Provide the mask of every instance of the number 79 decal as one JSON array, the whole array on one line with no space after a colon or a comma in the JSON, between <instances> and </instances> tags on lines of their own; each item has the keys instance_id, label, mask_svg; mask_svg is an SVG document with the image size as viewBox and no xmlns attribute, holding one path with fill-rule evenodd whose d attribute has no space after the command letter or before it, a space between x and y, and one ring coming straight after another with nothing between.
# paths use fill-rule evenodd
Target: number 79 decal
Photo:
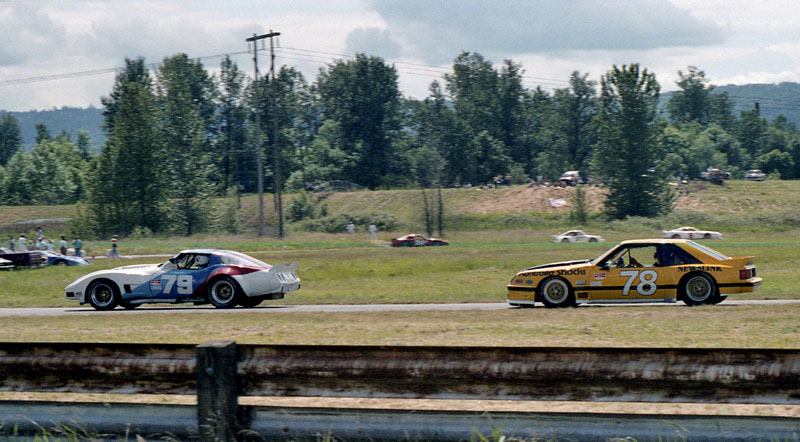
<instances>
[{"instance_id":1,"label":"number 79 decal","mask_svg":"<svg viewBox=\"0 0 800 442\"><path fill-rule=\"evenodd\" d=\"M654 294L657 289L655 282L657 280L658 276L657 272L653 270L646 270L642 271L634 270L627 270L623 271L620 271L620 276L627 276L628 278L622 292L622 296L628 296L631 286L637 277L639 278L640 282L636 286L636 291L639 295L648 296Z\"/></svg>"},{"instance_id":2,"label":"number 79 decal","mask_svg":"<svg viewBox=\"0 0 800 442\"><path fill-rule=\"evenodd\" d=\"M173 285L177 285L177 293L179 294L188 295L192 293L193 279L191 275L165 275L167 274L161 276L161 279L165 281L166 283L163 290L164 294L169 294L171 292Z\"/></svg>"}]
</instances>

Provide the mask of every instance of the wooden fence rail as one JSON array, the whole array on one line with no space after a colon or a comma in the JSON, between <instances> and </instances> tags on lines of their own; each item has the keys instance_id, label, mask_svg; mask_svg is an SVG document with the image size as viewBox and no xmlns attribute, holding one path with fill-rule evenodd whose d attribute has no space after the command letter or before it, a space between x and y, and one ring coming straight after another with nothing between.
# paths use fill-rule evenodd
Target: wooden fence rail
<instances>
[{"instance_id":1,"label":"wooden fence rail","mask_svg":"<svg viewBox=\"0 0 800 442\"><path fill-rule=\"evenodd\" d=\"M168 394L198 395L198 430L203 440L233 440L240 430L251 425L243 418L237 399L241 396L295 396L599 401L788 404L800 404L800 350L752 349L458 347L438 347L238 345L231 341L211 341L201 345L139 344L0 343L0 391L96 393Z\"/></svg>"}]
</instances>

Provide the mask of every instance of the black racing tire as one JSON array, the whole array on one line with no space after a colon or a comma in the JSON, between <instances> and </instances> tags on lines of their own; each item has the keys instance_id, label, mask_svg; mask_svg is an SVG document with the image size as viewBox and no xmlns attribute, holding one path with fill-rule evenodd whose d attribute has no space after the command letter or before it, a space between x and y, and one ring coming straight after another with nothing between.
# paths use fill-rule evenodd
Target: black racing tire
<instances>
[{"instance_id":1,"label":"black racing tire","mask_svg":"<svg viewBox=\"0 0 800 442\"><path fill-rule=\"evenodd\" d=\"M65 266L67 265L67 262L63 260L60 259L55 262L54 265Z\"/></svg>"},{"instance_id":2,"label":"black racing tire","mask_svg":"<svg viewBox=\"0 0 800 442\"><path fill-rule=\"evenodd\" d=\"M569 240L566 238L562 238L561 243L569 243Z\"/></svg>"},{"instance_id":3,"label":"black racing tire","mask_svg":"<svg viewBox=\"0 0 800 442\"><path fill-rule=\"evenodd\" d=\"M120 305L125 309L128 310L132 310L137 308L142 304L137 303L133 303L127 302L123 300L124 301L120 301Z\"/></svg>"},{"instance_id":4,"label":"black racing tire","mask_svg":"<svg viewBox=\"0 0 800 442\"><path fill-rule=\"evenodd\" d=\"M594 243L598 242L597 238L589 238L589 241L587 242Z\"/></svg>"},{"instance_id":5,"label":"black racing tire","mask_svg":"<svg viewBox=\"0 0 800 442\"><path fill-rule=\"evenodd\" d=\"M243 299L238 303L243 307L248 308L252 308L257 306L263 302L265 298L261 297L249 297L245 296L241 298Z\"/></svg>"},{"instance_id":6,"label":"black racing tire","mask_svg":"<svg viewBox=\"0 0 800 442\"><path fill-rule=\"evenodd\" d=\"M86 294L88 301L92 307L99 311L105 311L114 309L120 303L120 294L119 289L115 283L107 279L99 279L92 282L87 289Z\"/></svg>"},{"instance_id":7,"label":"black racing tire","mask_svg":"<svg viewBox=\"0 0 800 442\"><path fill-rule=\"evenodd\" d=\"M711 302L710 303L715 305L720 303L727 299L728 295L725 295L715 294L711 300Z\"/></svg>"},{"instance_id":8,"label":"black racing tire","mask_svg":"<svg viewBox=\"0 0 800 442\"><path fill-rule=\"evenodd\" d=\"M572 288L567 280L559 277L549 277L540 283L538 290L539 299L541 300L545 307L552 308L560 308L574 306L575 300Z\"/></svg>"},{"instance_id":9,"label":"black racing tire","mask_svg":"<svg viewBox=\"0 0 800 442\"><path fill-rule=\"evenodd\" d=\"M207 295L209 302L217 308L224 308L226 309L233 308L239 303L240 291L237 283L233 279L226 277L225 277L214 280L211 284L208 289Z\"/></svg>"},{"instance_id":10,"label":"black racing tire","mask_svg":"<svg viewBox=\"0 0 800 442\"><path fill-rule=\"evenodd\" d=\"M674 234L670 237L673 239L680 239L680 235L678 234Z\"/></svg>"},{"instance_id":11,"label":"black racing tire","mask_svg":"<svg viewBox=\"0 0 800 442\"><path fill-rule=\"evenodd\" d=\"M717 288L714 279L709 275L705 273L693 273L686 276L681 282L680 286L680 291L683 302L689 306L693 306L705 304L712 304L717 294Z\"/></svg>"},{"instance_id":12,"label":"black racing tire","mask_svg":"<svg viewBox=\"0 0 800 442\"><path fill-rule=\"evenodd\" d=\"M705 233L707 234L704 234L703 238L706 239L711 239L712 237L713 236L709 233Z\"/></svg>"}]
</instances>

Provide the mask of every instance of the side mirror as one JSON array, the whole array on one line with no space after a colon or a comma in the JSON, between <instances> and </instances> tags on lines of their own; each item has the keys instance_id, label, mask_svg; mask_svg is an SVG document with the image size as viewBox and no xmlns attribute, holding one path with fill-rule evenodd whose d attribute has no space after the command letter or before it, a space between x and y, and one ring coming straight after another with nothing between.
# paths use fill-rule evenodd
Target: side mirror
<instances>
[{"instance_id":1,"label":"side mirror","mask_svg":"<svg viewBox=\"0 0 800 442\"><path fill-rule=\"evenodd\" d=\"M606 263L602 264L599 268L601 270L609 270L609 265Z\"/></svg>"}]
</instances>

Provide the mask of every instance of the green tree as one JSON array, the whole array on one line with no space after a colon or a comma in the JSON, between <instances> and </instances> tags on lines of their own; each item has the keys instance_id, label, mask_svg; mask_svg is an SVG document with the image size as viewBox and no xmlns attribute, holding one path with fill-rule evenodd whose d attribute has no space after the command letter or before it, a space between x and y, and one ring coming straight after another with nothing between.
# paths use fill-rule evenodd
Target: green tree
<instances>
[{"instance_id":1,"label":"green tree","mask_svg":"<svg viewBox=\"0 0 800 442\"><path fill-rule=\"evenodd\" d=\"M46 141L51 141L52 137L50 132L46 125L42 123L38 123L35 127L36 131L35 144L39 144Z\"/></svg>"},{"instance_id":2,"label":"green tree","mask_svg":"<svg viewBox=\"0 0 800 442\"><path fill-rule=\"evenodd\" d=\"M661 157L659 138L663 128L657 120L657 104L660 88L654 74L640 68L638 64L615 66L602 77L600 105L596 121L598 130L598 147L595 153L596 166L606 178L609 190L605 205L606 212L612 218L623 218L629 216L655 216L671 210L674 197L662 176L659 161Z\"/></svg>"},{"instance_id":3,"label":"green tree","mask_svg":"<svg viewBox=\"0 0 800 442\"><path fill-rule=\"evenodd\" d=\"M321 71L317 80L317 86L325 118L337 122L341 132L342 148L347 155L354 158L353 162L345 167L342 178L373 188L380 186L384 178L390 171L394 150L393 142L400 129L400 116L401 102L396 69L378 57L368 57L363 54L357 54L354 61L338 61Z\"/></svg>"},{"instance_id":4,"label":"green tree","mask_svg":"<svg viewBox=\"0 0 800 442\"><path fill-rule=\"evenodd\" d=\"M125 235L140 226L154 232L161 230L166 195L164 190L167 168L154 93L149 73L140 71L144 64L142 59L136 63L125 62L133 72L124 71L118 74L111 97L102 99L105 105L105 128L108 138L100 153L94 159L87 175L87 182L89 190L88 209L96 233L102 237L113 233Z\"/></svg>"},{"instance_id":5,"label":"green tree","mask_svg":"<svg viewBox=\"0 0 800 442\"><path fill-rule=\"evenodd\" d=\"M13 155L23 146L23 142L18 121L11 113L4 113L0 118L0 166L4 166Z\"/></svg>"},{"instance_id":6,"label":"green tree","mask_svg":"<svg viewBox=\"0 0 800 442\"><path fill-rule=\"evenodd\" d=\"M77 139L76 143L80 157L85 161L90 161L92 157L92 149L91 138L89 132L82 129L77 132Z\"/></svg>"},{"instance_id":7,"label":"green tree","mask_svg":"<svg viewBox=\"0 0 800 442\"><path fill-rule=\"evenodd\" d=\"M553 97L554 115L553 121L556 130L563 135L566 151L562 153L566 156L568 166L564 169L583 170L586 162L592 151L595 140L595 131L593 125L593 119L596 114L597 102L595 87L596 83L587 79L588 74L581 75L576 71L571 74L569 81L570 88L556 90Z\"/></svg>"},{"instance_id":8,"label":"green tree","mask_svg":"<svg viewBox=\"0 0 800 442\"><path fill-rule=\"evenodd\" d=\"M248 113L245 100L245 75L227 55L221 64L218 86L219 92L216 97L219 111L219 135L216 140L215 146L216 156L215 163L217 167L216 176L224 190L235 184L238 192L240 181L239 169L241 160L249 150L247 144L247 127Z\"/></svg>"},{"instance_id":9,"label":"green tree","mask_svg":"<svg viewBox=\"0 0 800 442\"><path fill-rule=\"evenodd\" d=\"M156 77L156 99L159 107L161 120L161 134L163 138L165 154L162 165L170 185L166 189L169 200L168 215L172 229L188 236L207 228L211 219L206 204L213 191L211 180L211 160L209 154L209 143L207 137L212 131L204 117L211 97L213 85L200 63L191 60L184 54L179 54L172 57L166 58Z\"/></svg>"}]
</instances>

